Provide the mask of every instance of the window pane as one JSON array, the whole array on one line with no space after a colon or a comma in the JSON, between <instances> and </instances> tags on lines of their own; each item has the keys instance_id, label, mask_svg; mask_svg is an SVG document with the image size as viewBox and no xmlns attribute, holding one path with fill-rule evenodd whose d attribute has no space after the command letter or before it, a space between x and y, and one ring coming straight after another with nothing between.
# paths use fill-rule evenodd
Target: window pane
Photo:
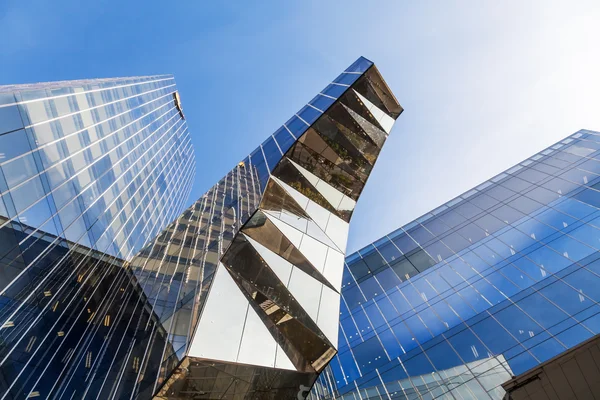
<instances>
[{"instance_id":1,"label":"window pane","mask_svg":"<svg viewBox=\"0 0 600 400\"><path fill-rule=\"evenodd\" d=\"M15 105L12 106L0 107L0 135L4 133L16 130L22 128L23 126L18 107Z\"/></svg>"}]
</instances>

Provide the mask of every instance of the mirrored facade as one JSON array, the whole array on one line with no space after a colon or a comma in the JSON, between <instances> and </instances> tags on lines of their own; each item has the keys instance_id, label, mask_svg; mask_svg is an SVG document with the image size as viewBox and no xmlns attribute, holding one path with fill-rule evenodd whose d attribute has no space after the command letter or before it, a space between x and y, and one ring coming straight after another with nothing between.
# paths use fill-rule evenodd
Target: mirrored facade
<instances>
[{"instance_id":1,"label":"mirrored facade","mask_svg":"<svg viewBox=\"0 0 600 400\"><path fill-rule=\"evenodd\" d=\"M501 399L505 394L502 384L600 333L600 164L600 132L581 130L346 258L343 281L337 354L319 378L310 395L310 399Z\"/></svg>"},{"instance_id":2,"label":"mirrored facade","mask_svg":"<svg viewBox=\"0 0 600 400\"><path fill-rule=\"evenodd\" d=\"M25 151L0 153L3 176L2 187L3 255L1 270L4 275L0 327L0 399L50 398L57 399L305 399L316 378L337 352L339 305L347 234L353 209L393 124L402 109L372 62L361 57L185 211L182 207L193 179L193 156L180 99L171 76L69 82L0 88L0 120L4 127L0 139L0 150L22 138ZM17 163L31 154L33 173L24 178ZM49 217L26 212L41 200L50 208ZM39 179L40 195L30 189L19 193L19 186Z\"/></svg>"},{"instance_id":3,"label":"mirrored facade","mask_svg":"<svg viewBox=\"0 0 600 400\"><path fill-rule=\"evenodd\" d=\"M183 210L193 182L195 167L194 155L173 76L157 76L74 81L0 87L0 399L43 398L85 398L87 393L102 394L105 387L114 392L119 375L117 365L135 362L125 356L131 349L120 345L127 334L143 341L146 327L157 320L151 305L127 265L140 250ZM138 325L125 325L135 314Z\"/></svg>"},{"instance_id":4,"label":"mirrored facade","mask_svg":"<svg viewBox=\"0 0 600 400\"><path fill-rule=\"evenodd\" d=\"M168 351L162 358L163 367L157 381L157 399L304 399L315 380L336 353L340 294L348 226L353 209L392 126L402 109L371 61L360 58L232 170L227 176L200 199L170 229L180 239L176 242L161 238L153 244L157 250L133 260L132 264L153 275L153 270L143 267L149 260L162 270L165 256L176 262L172 266L182 274L163 289L168 292L180 288L170 304L172 318Z\"/></svg>"}]
</instances>

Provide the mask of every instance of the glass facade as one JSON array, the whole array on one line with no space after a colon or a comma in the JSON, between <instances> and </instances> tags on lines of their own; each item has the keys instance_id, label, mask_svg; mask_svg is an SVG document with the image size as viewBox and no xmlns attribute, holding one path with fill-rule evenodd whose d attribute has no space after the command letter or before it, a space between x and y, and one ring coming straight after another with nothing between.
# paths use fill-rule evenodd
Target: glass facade
<instances>
[{"instance_id":1,"label":"glass facade","mask_svg":"<svg viewBox=\"0 0 600 400\"><path fill-rule=\"evenodd\" d=\"M193 150L172 75L86 80L0 87L0 398L84 398L86 390L101 394L96 385L104 384L114 390L116 371L113 367L124 360L119 343L127 333L143 339L145 324L128 328L115 322L137 315L149 323L155 319L150 307L136 311L134 305L144 296L127 265L141 249L183 210L193 182L195 166Z\"/></svg>"},{"instance_id":2,"label":"glass facade","mask_svg":"<svg viewBox=\"0 0 600 400\"><path fill-rule=\"evenodd\" d=\"M191 206L183 211L193 177L194 160L180 101L172 76L43 84L0 88L1 153L3 222L0 239L2 280L0 314L0 400L37 397L63 399L260 399L305 398L318 375L336 353L339 302L349 219L383 145L402 109L372 62L361 57L355 62ZM26 213L40 202L50 208L48 213ZM29 181L39 181L40 191L19 189ZM31 158L31 173L20 164ZM23 151L12 153L21 139Z\"/></svg>"},{"instance_id":3,"label":"glass facade","mask_svg":"<svg viewBox=\"0 0 600 400\"><path fill-rule=\"evenodd\" d=\"M361 57L293 116L196 203L169 229L174 236L159 237L152 252L133 260L134 271L141 270L154 281L154 269L165 270L161 265L169 261L175 277L152 293L163 291L164 302L171 310L164 315L174 320L168 330L171 336L156 388L158 398L189 399L237 398L242 399L301 399L306 397L314 381L336 352L339 299L348 225L353 209L395 120L403 111L372 62ZM154 264L151 268L143 267L149 260Z\"/></svg>"},{"instance_id":4,"label":"glass facade","mask_svg":"<svg viewBox=\"0 0 600 400\"><path fill-rule=\"evenodd\" d=\"M600 333L600 168L600 133L582 130L347 257L344 271L339 331L339 352L319 379L309 397L315 399L500 399L504 396L503 383L578 344Z\"/></svg>"}]
</instances>

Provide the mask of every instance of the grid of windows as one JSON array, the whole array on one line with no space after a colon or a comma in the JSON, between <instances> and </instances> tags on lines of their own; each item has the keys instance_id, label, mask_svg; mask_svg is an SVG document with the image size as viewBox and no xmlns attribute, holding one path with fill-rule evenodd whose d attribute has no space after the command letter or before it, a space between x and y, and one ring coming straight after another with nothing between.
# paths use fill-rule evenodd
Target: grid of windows
<instances>
[{"instance_id":1,"label":"grid of windows","mask_svg":"<svg viewBox=\"0 0 600 400\"><path fill-rule=\"evenodd\" d=\"M340 317L339 352L312 392L313 398L374 399L406 398L499 399L503 397L502 383L600 332L600 298L595 289L600 283L600 133L582 130L355 253L347 257ZM454 373L458 367L463 373Z\"/></svg>"},{"instance_id":2,"label":"grid of windows","mask_svg":"<svg viewBox=\"0 0 600 400\"><path fill-rule=\"evenodd\" d=\"M312 171L325 182L303 181L303 193L324 204L336 194L326 184L340 191L334 212L347 219L386 137L375 124L389 131L393 119L379 109L395 109L395 118L402 111L374 68L363 81L373 63L361 57L182 214L181 210L193 180L194 156L172 76L49 83L0 88L0 215L1 272L4 276L0 302L0 398L52 397L57 398L151 398L165 381L176 382L182 371L177 369L188 350L219 261L237 233L257 210L270 177L285 155ZM221 391L222 379L205 380ZM336 117L324 115L330 108ZM316 120L322 121L317 133Z\"/></svg>"},{"instance_id":3,"label":"grid of windows","mask_svg":"<svg viewBox=\"0 0 600 400\"><path fill-rule=\"evenodd\" d=\"M176 94L176 86L172 75L74 81L0 87L0 377L0 398L47 397L52 391L56 397L76 398L68 389L72 381L97 394L105 383L111 388L111 365L132 362L122 353L125 349L118 343L127 335L143 340L145 327L156 326L157 320L143 301L144 296L127 266L137 252L181 212L192 187L195 165L192 145ZM127 325L135 314L142 327ZM139 361L132 360L136 373L142 373ZM155 341L165 343L161 336Z\"/></svg>"},{"instance_id":4,"label":"grid of windows","mask_svg":"<svg viewBox=\"0 0 600 400\"><path fill-rule=\"evenodd\" d=\"M51 235L125 259L131 258L145 243L147 239L156 235L165 226L158 219L172 220L181 210L193 183L194 156L186 125L174 102L175 82L171 76L78 81L2 87L0 130L0 216L4 218L1 227L10 225L32 230L32 234ZM165 216L151 212L155 209L165 210Z\"/></svg>"},{"instance_id":5,"label":"grid of windows","mask_svg":"<svg viewBox=\"0 0 600 400\"><path fill-rule=\"evenodd\" d=\"M304 398L318 374L335 354L339 301L345 244L350 216L392 125L402 110L373 63L361 57L264 142L174 223L153 244L132 262L134 273L149 282L149 300L161 305L154 309L160 319L170 323L170 327L163 325L174 336L165 352L153 345L143 357L147 359L162 355L156 396L168 398ZM165 268L172 274L156 285L157 278ZM179 326L177 334L170 328Z\"/></svg>"}]
</instances>

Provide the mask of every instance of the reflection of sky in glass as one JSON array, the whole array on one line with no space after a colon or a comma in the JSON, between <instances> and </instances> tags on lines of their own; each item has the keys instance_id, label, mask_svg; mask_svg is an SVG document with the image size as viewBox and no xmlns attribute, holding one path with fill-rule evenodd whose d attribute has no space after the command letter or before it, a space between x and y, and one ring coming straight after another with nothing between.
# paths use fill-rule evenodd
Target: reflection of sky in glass
<instances>
[{"instance_id":1,"label":"reflection of sky in glass","mask_svg":"<svg viewBox=\"0 0 600 400\"><path fill-rule=\"evenodd\" d=\"M190 190L194 163L191 144L185 123L176 110L173 100L175 82L171 76L73 81L3 87L5 105L0 107L3 118L0 124L0 168L3 173L0 185L3 201L3 216L35 229L124 258L129 258L165 225L164 219L169 220L179 213ZM156 214L157 209L167 210L166 215ZM7 97L10 89L12 98Z\"/></svg>"},{"instance_id":2,"label":"reflection of sky in glass","mask_svg":"<svg viewBox=\"0 0 600 400\"><path fill-rule=\"evenodd\" d=\"M600 182L600 164L594 159L600 146L600 133L581 131L417 220L347 257L341 311L339 354L313 393L328 399L325 379L334 382L340 393L355 392L355 383L360 388L376 388L385 396L380 374L388 389L412 377L456 367L468 369L468 374L479 374L486 359L498 360L502 374L464 384L473 399L477 390L483 390L496 399L502 396L500 385L510 376L519 374L600 332L600 308L593 287L600 282L600 225L596 222L600 216L600 192L594 186ZM434 389L441 393L450 389L440 377L433 386L418 386L412 379L411 390L419 390L421 394ZM442 366L435 363L437 358L445 360Z\"/></svg>"}]
</instances>

